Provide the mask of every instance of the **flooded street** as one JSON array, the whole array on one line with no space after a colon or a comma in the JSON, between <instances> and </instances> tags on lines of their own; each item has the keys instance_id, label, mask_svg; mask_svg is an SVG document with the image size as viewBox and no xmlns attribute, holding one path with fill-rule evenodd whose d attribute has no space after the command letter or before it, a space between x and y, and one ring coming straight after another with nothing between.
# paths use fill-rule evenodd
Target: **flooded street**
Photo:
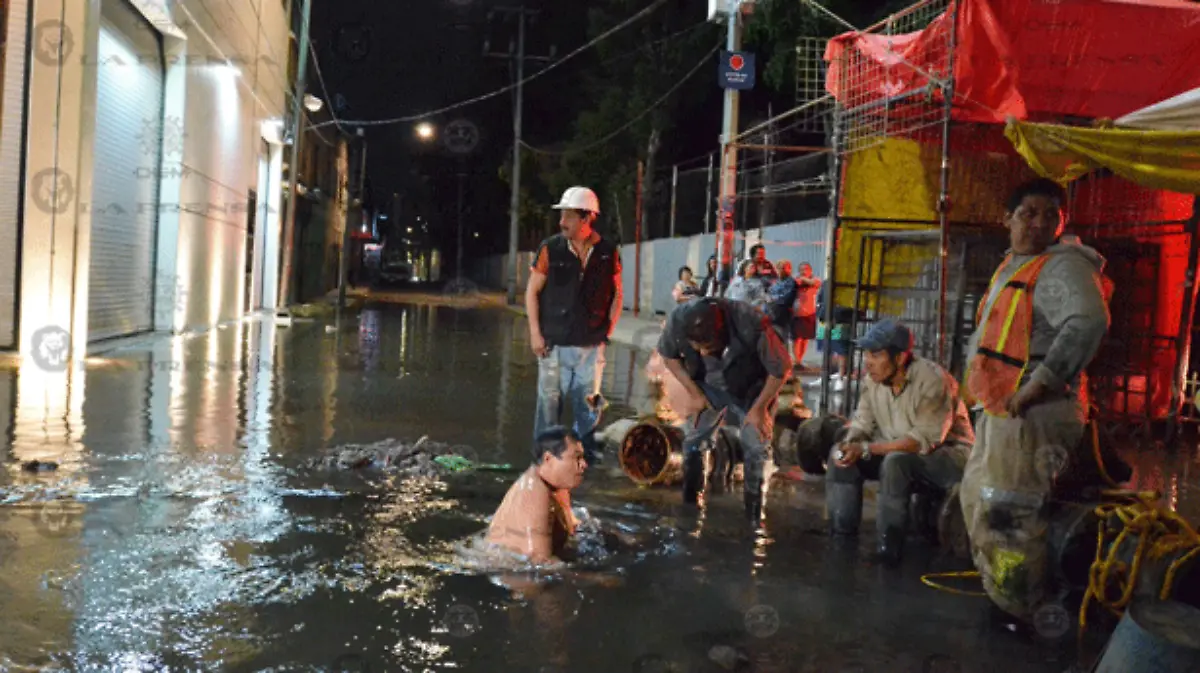
<instances>
[{"instance_id":1,"label":"flooded street","mask_svg":"<svg viewBox=\"0 0 1200 673\"><path fill-rule=\"evenodd\" d=\"M519 595L493 577L460 570L453 545L483 529L515 473L483 470L431 482L405 481L382 473L318 470L304 465L338 445L421 438L458 446L478 463L528 465L537 370L523 319L502 309L370 304L336 329L332 319L295 320L289 327L254 318L200 336L151 339L91 359L68 399L55 399L38 369L0 370L0 420L9 454L0 490L0 669L86 671L220 670L225 671L458 671L551 673L784 672L1062 671L1067 667L1054 649L986 630L983 599L936 591L919 582L921 573L966 569L914 540L902 569L888 571L863 563L875 535L868 523L856 549L833 544L825 537L820 483L774 481L763 531L751 534L743 520L741 494L717 496L702 514L685 511L676 490L640 490L612 471L616 457L590 473L574 504L654 540L646 548L552 580ZM1162 490L1192 522L1200 518L1200 469L1193 451L1164 469L1161 455L1139 455L1137 485ZM643 408L649 389L643 370L648 355L612 346L603 384L613 419ZM19 469L26 460L56 461L59 469L36 474Z\"/></svg>"}]
</instances>

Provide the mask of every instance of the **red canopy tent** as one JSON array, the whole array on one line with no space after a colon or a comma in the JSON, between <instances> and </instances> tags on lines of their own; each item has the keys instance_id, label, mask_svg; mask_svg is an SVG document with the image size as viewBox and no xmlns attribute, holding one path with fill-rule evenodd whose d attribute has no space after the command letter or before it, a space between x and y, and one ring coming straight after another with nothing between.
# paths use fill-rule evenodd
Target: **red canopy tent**
<instances>
[{"instance_id":1,"label":"red canopy tent","mask_svg":"<svg viewBox=\"0 0 1200 673\"><path fill-rule=\"evenodd\" d=\"M888 185L852 199L841 192L844 176L835 185L835 227L848 237L906 221L915 229L925 222L940 224L945 255L951 223L988 226L999 222L982 211L1001 202L1010 182L1024 178L1030 170L1001 133L1007 117L1036 122L1076 123L1091 119L1115 119L1200 87L1200 2L1177 0L948 0L946 9L920 30L888 35L898 27L913 24L941 2L926 0L888 19L889 30L854 31L831 39L825 50L825 89L842 108L843 133L835 152L846 159L845 176L855 175L854 190L876 183ZM1155 417L1178 410L1179 390L1171 381L1186 353L1191 318L1182 288L1196 248L1191 195L1143 188L1115 176L1098 175L1075 183L1071 226L1086 230L1097 242L1132 250L1137 243L1158 247L1160 258L1139 252L1120 265L1144 284L1122 286L1129 300L1137 302L1111 331L1137 347L1108 358L1124 367L1111 386L1124 389L1119 403L1115 392L1101 393L1112 408ZM840 266L861 266L856 243L835 245ZM946 112L938 77L953 73L953 103ZM902 197L913 192L932 202L908 209ZM948 304L938 307L938 314L949 339ZM853 288L853 273L842 272L835 285ZM898 175L915 180L920 189L886 180ZM949 278L937 282L944 305ZM1133 401L1135 383L1145 390L1141 399ZM1140 348L1155 351L1145 357L1129 355ZM857 204L855 212L840 212L851 201ZM856 150L862 147L878 148L868 156ZM846 232L841 222L855 223Z\"/></svg>"},{"instance_id":2,"label":"red canopy tent","mask_svg":"<svg viewBox=\"0 0 1200 673\"><path fill-rule=\"evenodd\" d=\"M952 117L959 121L1002 122L1010 115L1023 120L1056 117L1115 118L1200 86L1200 4L1183 0L951 0L958 5L958 27L953 54L955 103ZM955 13L947 11L919 32L898 35L850 32L830 40L825 57L828 67L825 89L844 105L900 96L926 87L928 80L917 68L930 72L945 72L950 24ZM846 70L861 69L861 62L886 74L882 77L850 77Z\"/></svg>"}]
</instances>

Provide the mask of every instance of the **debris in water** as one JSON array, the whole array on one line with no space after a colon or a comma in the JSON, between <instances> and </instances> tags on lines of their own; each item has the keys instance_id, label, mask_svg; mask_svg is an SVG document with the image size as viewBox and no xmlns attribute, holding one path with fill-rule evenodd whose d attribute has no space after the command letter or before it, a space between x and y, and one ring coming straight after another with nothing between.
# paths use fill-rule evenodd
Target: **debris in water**
<instances>
[{"instance_id":1,"label":"debris in water","mask_svg":"<svg viewBox=\"0 0 1200 673\"><path fill-rule=\"evenodd\" d=\"M48 461L31 460L22 464L22 470L29 472L47 472L57 470L59 466L56 462Z\"/></svg>"},{"instance_id":2,"label":"debris in water","mask_svg":"<svg viewBox=\"0 0 1200 673\"><path fill-rule=\"evenodd\" d=\"M715 645L708 652L709 659L724 669L732 671L737 670L741 667L749 663L749 658L746 654L731 646L725 645Z\"/></svg>"},{"instance_id":3,"label":"debris in water","mask_svg":"<svg viewBox=\"0 0 1200 673\"><path fill-rule=\"evenodd\" d=\"M452 459L461 458L469 461L474 456L462 456L462 447L453 447L448 444L430 441L424 436L414 443L406 443L391 438L370 444L349 444L336 447L326 456L308 461L308 468L331 470L376 470L406 474L414 477L435 479L445 474L461 470L460 462Z\"/></svg>"}]
</instances>

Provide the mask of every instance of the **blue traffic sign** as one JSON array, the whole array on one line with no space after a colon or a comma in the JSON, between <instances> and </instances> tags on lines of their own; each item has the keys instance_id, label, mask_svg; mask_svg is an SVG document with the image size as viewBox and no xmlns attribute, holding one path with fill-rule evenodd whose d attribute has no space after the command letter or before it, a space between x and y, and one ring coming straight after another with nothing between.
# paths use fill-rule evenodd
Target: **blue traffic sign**
<instances>
[{"instance_id":1,"label":"blue traffic sign","mask_svg":"<svg viewBox=\"0 0 1200 673\"><path fill-rule=\"evenodd\" d=\"M737 51L738 52L722 51L719 78L720 87L728 89L747 90L753 89L755 84L755 58L753 53Z\"/></svg>"}]
</instances>

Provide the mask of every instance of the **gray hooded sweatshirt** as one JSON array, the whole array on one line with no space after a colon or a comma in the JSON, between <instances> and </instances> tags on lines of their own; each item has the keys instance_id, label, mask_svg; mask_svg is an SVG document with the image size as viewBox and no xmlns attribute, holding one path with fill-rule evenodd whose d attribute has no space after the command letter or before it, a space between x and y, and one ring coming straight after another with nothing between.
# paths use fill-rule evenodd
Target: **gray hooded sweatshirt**
<instances>
[{"instance_id":1,"label":"gray hooded sweatshirt","mask_svg":"<svg viewBox=\"0 0 1200 673\"><path fill-rule=\"evenodd\" d=\"M1097 353L1110 324L1110 315L1102 293L1100 277L1106 261L1096 250L1083 244L1074 236L1063 236L1058 243L1049 247L1045 253L1051 256L1036 281L1033 299L1034 314L1029 352L1032 358L1042 357L1040 363L1030 363L1021 382L1022 386L1032 380L1042 382L1052 392L1062 392L1073 398L1079 394L1079 377ZM1013 255L1011 261L997 277L985 299L984 324L979 325L970 340L967 352L968 363L973 359L986 323L986 317L997 297L999 291L1023 264L1033 259L1035 255Z\"/></svg>"}]
</instances>

